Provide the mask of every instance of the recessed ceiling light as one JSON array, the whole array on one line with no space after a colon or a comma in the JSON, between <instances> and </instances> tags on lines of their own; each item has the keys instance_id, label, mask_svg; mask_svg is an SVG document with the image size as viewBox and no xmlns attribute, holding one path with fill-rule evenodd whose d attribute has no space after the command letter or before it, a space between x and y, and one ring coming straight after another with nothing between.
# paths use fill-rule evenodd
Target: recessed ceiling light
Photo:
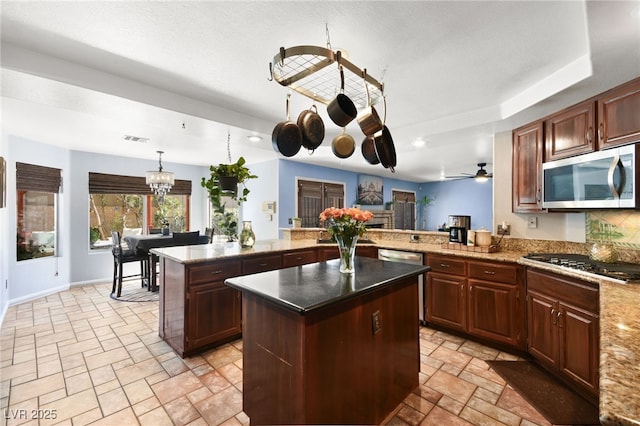
<instances>
[{"instance_id":1,"label":"recessed ceiling light","mask_svg":"<svg viewBox=\"0 0 640 426\"><path fill-rule=\"evenodd\" d=\"M426 141L421 137L420 137L416 139L412 142L412 144L413 146L418 148L422 147L426 145Z\"/></svg>"},{"instance_id":2,"label":"recessed ceiling light","mask_svg":"<svg viewBox=\"0 0 640 426\"><path fill-rule=\"evenodd\" d=\"M263 138L261 136L257 135L250 135L246 137L248 138L247 139L252 142L258 142L262 140Z\"/></svg>"}]
</instances>

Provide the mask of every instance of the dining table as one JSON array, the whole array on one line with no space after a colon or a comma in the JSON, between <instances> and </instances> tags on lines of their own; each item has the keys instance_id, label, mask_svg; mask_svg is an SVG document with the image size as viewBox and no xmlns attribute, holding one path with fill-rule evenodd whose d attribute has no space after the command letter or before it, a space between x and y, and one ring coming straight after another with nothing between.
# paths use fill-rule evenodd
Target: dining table
<instances>
[{"instance_id":1,"label":"dining table","mask_svg":"<svg viewBox=\"0 0 640 426\"><path fill-rule=\"evenodd\" d=\"M148 258L145 269L145 275L142 282L146 283L149 291L158 291L156 276L156 263L158 258L149 251L153 248L171 247L176 245L172 234L167 235L159 234L142 234L140 235L130 235L123 237L123 240L131 250L132 248L138 256Z\"/></svg>"}]
</instances>

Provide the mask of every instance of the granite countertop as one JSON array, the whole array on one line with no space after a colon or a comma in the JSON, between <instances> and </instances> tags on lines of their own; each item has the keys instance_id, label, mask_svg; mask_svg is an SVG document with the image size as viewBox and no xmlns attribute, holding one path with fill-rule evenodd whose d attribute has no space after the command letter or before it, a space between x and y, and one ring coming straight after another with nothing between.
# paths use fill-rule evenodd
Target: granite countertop
<instances>
[{"instance_id":1,"label":"granite countertop","mask_svg":"<svg viewBox=\"0 0 640 426\"><path fill-rule=\"evenodd\" d=\"M556 265L546 264L522 258L517 263L599 284L600 320L600 348L599 381L600 391L599 410L600 420L603 425L640 425L640 284L622 284L605 279L594 277L590 274L579 270L563 268Z\"/></svg>"},{"instance_id":2,"label":"granite countertop","mask_svg":"<svg viewBox=\"0 0 640 426\"><path fill-rule=\"evenodd\" d=\"M364 257L355 257L355 275L339 273L339 259L289 268L226 279L225 284L244 292L248 292L259 296L271 301L287 309L303 314L337 303L350 299L391 284L403 278L414 276L429 271L428 267L410 264L386 262Z\"/></svg>"},{"instance_id":3,"label":"granite countertop","mask_svg":"<svg viewBox=\"0 0 640 426\"><path fill-rule=\"evenodd\" d=\"M380 240L373 244L379 248L384 248L425 253L444 254L474 259L516 263L545 270L599 284L600 294L600 421L606 425L640 425L640 343L640 284L621 284L574 270L522 258L530 251L501 251L493 253L470 252L443 248L441 244L421 242L415 243L407 240ZM291 240L280 240L258 241L252 249L241 249L237 243L223 243L194 246L171 247L151 250L154 254L167 257L181 263L196 263L228 257L246 256L269 253L332 245L319 243L314 239L295 239Z\"/></svg>"}]
</instances>

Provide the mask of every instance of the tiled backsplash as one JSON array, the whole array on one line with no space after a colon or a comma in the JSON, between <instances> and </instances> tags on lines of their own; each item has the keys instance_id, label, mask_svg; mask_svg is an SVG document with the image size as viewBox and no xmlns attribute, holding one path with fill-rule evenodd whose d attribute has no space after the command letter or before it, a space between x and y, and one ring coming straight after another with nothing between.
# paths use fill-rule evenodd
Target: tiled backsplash
<instances>
[{"instance_id":1,"label":"tiled backsplash","mask_svg":"<svg viewBox=\"0 0 640 426\"><path fill-rule=\"evenodd\" d=\"M603 211L589 212L585 215L586 221L586 243L603 242L610 243L620 249L640 250L640 212L633 210L615 210L613 211Z\"/></svg>"}]
</instances>

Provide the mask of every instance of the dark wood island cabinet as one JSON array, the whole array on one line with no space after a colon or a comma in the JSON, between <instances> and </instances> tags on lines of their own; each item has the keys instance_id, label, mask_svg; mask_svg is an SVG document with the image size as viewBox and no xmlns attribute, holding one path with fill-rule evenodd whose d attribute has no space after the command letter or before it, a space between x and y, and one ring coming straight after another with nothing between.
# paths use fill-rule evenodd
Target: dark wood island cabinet
<instances>
[{"instance_id":1,"label":"dark wood island cabinet","mask_svg":"<svg viewBox=\"0 0 640 426\"><path fill-rule=\"evenodd\" d=\"M380 261L364 257L356 257L356 271L353 276L341 274L337 260L228 279L226 284L243 293L243 409L254 424L379 424L418 384L419 363L418 320L418 276L429 270L424 266Z\"/></svg>"}]
</instances>

